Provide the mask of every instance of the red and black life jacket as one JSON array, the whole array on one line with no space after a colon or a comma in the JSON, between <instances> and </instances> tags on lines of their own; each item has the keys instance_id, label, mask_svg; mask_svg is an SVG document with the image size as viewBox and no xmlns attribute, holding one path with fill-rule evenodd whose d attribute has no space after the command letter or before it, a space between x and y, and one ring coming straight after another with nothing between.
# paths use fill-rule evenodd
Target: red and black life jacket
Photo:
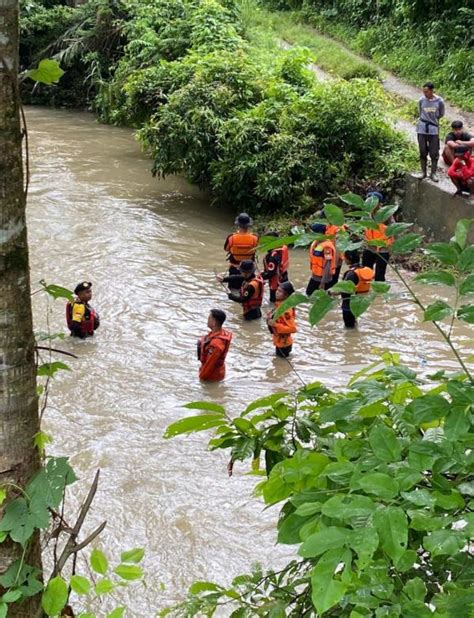
<instances>
[{"instance_id":1,"label":"red and black life jacket","mask_svg":"<svg viewBox=\"0 0 474 618\"><path fill-rule=\"evenodd\" d=\"M226 357L228 353L232 338L232 332L223 329L216 333L210 333L207 335L200 338L198 349L198 357L202 364L206 363L209 352L209 348L214 340L218 339L224 342L224 350L215 367L220 367L224 365Z\"/></svg>"},{"instance_id":2,"label":"red and black life jacket","mask_svg":"<svg viewBox=\"0 0 474 618\"><path fill-rule=\"evenodd\" d=\"M85 309L84 316L80 324L81 328L81 335L93 335L96 327L97 321L97 315L94 309L85 303ZM66 306L66 319L68 328L73 332L73 322L72 318L73 312L73 306L76 304L84 304L77 300L72 301L74 302L68 302Z\"/></svg>"},{"instance_id":3,"label":"red and black life jacket","mask_svg":"<svg viewBox=\"0 0 474 618\"><path fill-rule=\"evenodd\" d=\"M264 282L261 275L257 275L249 281L244 281L241 287L240 292L241 296L243 296L249 286L254 287L254 292L252 296L247 301L243 303L243 309L244 315L253 309L261 307L263 301L264 291Z\"/></svg>"},{"instance_id":4,"label":"red and black life jacket","mask_svg":"<svg viewBox=\"0 0 474 618\"><path fill-rule=\"evenodd\" d=\"M269 281L269 286L271 290L277 290L279 282L286 280L289 263L289 253L287 245L281 247L270 251L263 259L264 270L270 274ZM278 267L273 270L273 264L267 261L269 257L278 257L279 257Z\"/></svg>"}]
</instances>

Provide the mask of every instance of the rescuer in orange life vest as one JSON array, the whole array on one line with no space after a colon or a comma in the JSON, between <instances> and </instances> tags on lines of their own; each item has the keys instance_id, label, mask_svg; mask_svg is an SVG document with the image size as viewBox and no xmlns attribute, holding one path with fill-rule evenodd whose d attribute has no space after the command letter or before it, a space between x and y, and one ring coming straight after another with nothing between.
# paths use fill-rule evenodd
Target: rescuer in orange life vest
<instances>
[{"instance_id":1,"label":"rescuer in orange life vest","mask_svg":"<svg viewBox=\"0 0 474 618\"><path fill-rule=\"evenodd\" d=\"M85 281L77 285L74 290L75 297L72 302L68 302L66 306L66 319L68 328L71 332L71 336L77 337L84 339L89 336L93 336L95 330L99 327L100 323L99 314L88 304L92 297L92 283Z\"/></svg>"},{"instance_id":2,"label":"rescuer in orange life vest","mask_svg":"<svg viewBox=\"0 0 474 618\"><path fill-rule=\"evenodd\" d=\"M222 310L216 309L212 309L209 315L207 324L210 331L207 335L200 338L197 345L197 354L201 364L199 372L199 378L204 381L220 381L224 379L225 375L225 361L230 345L232 338L232 333L221 328L226 319L226 314Z\"/></svg>"},{"instance_id":3,"label":"rescuer in orange life vest","mask_svg":"<svg viewBox=\"0 0 474 618\"><path fill-rule=\"evenodd\" d=\"M275 346L276 355L280 357L288 357L292 349L293 339L291 335L297 331L296 322L295 320L296 316L295 308L291 308L275 320L273 318L275 311L290 295L294 293L294 288L290 281L280 283L276 291L276 308L267 314L267 325L269 330L273 336L273 342Z\"/></svg>"},{"instance_id":4,"label":"rescuer in orange life vest","mask_svg":"<svg viewBox=\"0 0 474 618\"><path fill-rule=\"evenodd\" d=\"M237 232L230 234L226 239L224 246L224 250L228 252L227 260L230 262L229 271L229 275L240 275L239 266L243 260L255 260L256 248L258 244L258 236L250 232L249 228L253 225L253 221L247 213L240 213L235 220L235 224L238 228ZM235 289L239 289L234 287L236 283L230 282L228 288Z\"/></svg>"},{"instance_id":5,"label":"rescuer in orange life vest","mask_svg":"<svg viewBox=\"0 0 474 618\"><path fill-rule=\"evenodd\" d=\"M264 292L264 282L261 276L256 273L256 268L255 263L251 260L245 260L241 262L239 269L240 275L231 275L224 277L218 275L217 278L220 282L226 283L235 290L239 286L239 292L233 291L229 292L228 297L229 299L242 304L243 310L243 316L245 320L251 320L261 318L261 308Z\"/></svg>"},{"instance_id":6,"label":"rescuer in orange life vest","mask_svg":"<svg viewBox=\"0 0 474 618\"><path fill-rule=\"evenodd\" d=\"M364 294L370 291L372 282L374 279L374 272L372 268L361 266L360 261L360 252L356 250L346 251L344 255L345 262L348 264L348 270L344 273L343 280L353 282L355 286L355 294ZM346 293L341 293L342 301L342 315L344 323L347 328L354 328L356 325L356 319L350 308L350 301L352 294Z\"/></svg>"},{"instance_id":7,"label":"rescuer in orange life vest","mask_svg":"<svg viewBox=\"0 0 474 618\"><path fill-rule=\"evenodd\" d=\"M309 252L311 272L312 274L307 286L306 295L309 296L317 289L328 289L335 284L335 277L338 264L337 253L334 240L327 239L325 240L316 240L311 244ZM322 234L326 234L326 225L322 224L314 224L310 227L315 233Z\"/></svg>"},{"instance_id":8,"label":"rescuer in orange life vest","mask_svg":"<svg viewBox=\"0 0 474 618\"><path fill-rule=\"evenodd\" d=\"M387 224L380 223L377 230L365 229L365 239L368 241L381 241L385 242L385 246L371 246L363 251L362 258L362 265L370 268L374 268L375 272L375 281L385 281L385 275L390 257L390 247L393 243L394 239L386 235ZM383 196L380 192L374 191L368 193L366 197L369 198L371 197L377 200L374 210L376 212L380 205L384 200Z\"/></svg>"},{"instance_id":9,"label":"rescuer in orange life vest","mask_svg":"<svg viewBox=\"0 0 474 618\"><path fill-rule=\"evenodd\" d=\"M287 245L283 245L280 247L269 250L263 259L263 266L264 270L261 274L263 279L268 281L270 293L270 302L275 302L276 298L276 292L279 284L288 280L289 253ZM278 238L278 232L269 232L264 235L267 236Z\"/></svg>"}]
</instances>

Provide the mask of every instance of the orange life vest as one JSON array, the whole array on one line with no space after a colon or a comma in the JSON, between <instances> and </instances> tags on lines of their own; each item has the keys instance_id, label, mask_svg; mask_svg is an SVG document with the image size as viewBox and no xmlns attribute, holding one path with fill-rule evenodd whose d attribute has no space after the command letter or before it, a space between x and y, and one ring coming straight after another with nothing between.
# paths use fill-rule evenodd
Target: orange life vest
<instances>
[{"instance_id":1,"label":"orange life vest","mask_svg":"<svg viewBox=\"0 0 474 618\"><path fill-rule=\"evenodd\" d=\"M261 307L263 301L264 291L264 282L261 275L257 275L252 279L244 282L241 287L240 292L241 296L244 295L248 286L252 286L255 290L253 294L248 301L243 303L243 312L244 314L248 313L252 309Z\"/></svg>"},{"instance_id":2,"label":"orange life vest","mask_svg":"<svg viewBox=\"0 0 474 618\"><path fill-rule=\"evenodd\" d=\"M85 308L84 317L80 324L81 328L81 335L92 336L97 326L97 315L94 309L85 303ZM83 304L81 301L76 300L72 302L68 301L66 305L66 319L68 328L72 331L73 320L72 319L73 309L73 305L78 303Z\"/></svg>"},{"instance_id":3,"label":"orange life vest","mask_svg":"<svg viewBox=\"0 0 474 618\"><path fill-rule=\"evenodd\" d=\"M394 240L393 237L388 237L385 232L387 227L385 224L381 223L378 226L378 230L368 229L365 230L365 237L367 241L386 241L386 247L371 246L370 249L378 252L382 250L387 251L388 247L392 244Z\"/></svg>"},{"instance_id":4,"label":"orange life vest","mask_svg":"<svg viewBox=\"0 0 474 618\"><path fill-rule=\"evenodd\" d=\"M241 261L250 259L254 261L255 252L258 242L258 236L252 233L248 233L236 232L228 237L226 244L229 254L228 258L233 264L238 265Z\"/></svg>"},{"instance_id":5,"label":"orange life vest","mask_svg":"<svg viewBox=\"0 0 474 618\"><path fill-rule=\"evenodd\" d=\"M210 350L212 343L219 339L223 344L222 351L211 372L202 378L207 380L214 381L218 381L223 379L225 375L225 360L228 353L232 337L232 333L223 329L216 333L210 333L203 337L201 337L198 343L198 357L201 362L203 368L207 361L210 354Z\"/></svg>"},{"instance_id":6,"label":"orange life vest","mask_svg":"<svg viewBox=\"0 0 474 618\"><path fill-rule=\"evenodd\" d=\"M294 308L290 308L281 316L277 319L271 328L273 341L276 348L284 348L292 345L293 341L292 334L297 332L296 321L296 312ZM276 308L282 303L277 301Z\"/></svg>"},{"instance_id":7,"label":"orange life vest","mask_svg":"<svg viewBox=\"0 0 474 618\"><path fill-rule=\"evenodd\" d=\"M330 251L331 257L330 275L333 276L336 271L337 262L335 244L329 240L321 241L315 240L310 247L310 265L313 276L320 278L323 278L324 268L326 263L325 252Z\"/></svg>"},{"instance_id":8,"label":"orange life vest","mask_svg":"<svg viewBox=\"0 0 474 618\"><path fill-rule=\"evenodd\" d=\"M271 290L277 290L279 283L282 279L287 273L288 268L289 264L289 253L288 248L285 244L281 247L276 249L269 252L269 255L272 257L279 255L280 259L278 267L275 271L274 270L269 278L269 286ZM263 259L263 265L265 271L269 272L269 265L267 261L267 255Z\"/></svg>"},{"instance_id":9,"label":"orange life vest","mask_svg":"<svg viewBox=\"0 0 474 618\"><path fill-rule=\"evenodd\" d=\"M356 268L352 269L358 277L358 282L355 289L356 294L361 294L368 293L370 290L372 281L374 280L374 276L375 274L373 268L367 267L357 266Z\"/></svg>"}]
</instances>

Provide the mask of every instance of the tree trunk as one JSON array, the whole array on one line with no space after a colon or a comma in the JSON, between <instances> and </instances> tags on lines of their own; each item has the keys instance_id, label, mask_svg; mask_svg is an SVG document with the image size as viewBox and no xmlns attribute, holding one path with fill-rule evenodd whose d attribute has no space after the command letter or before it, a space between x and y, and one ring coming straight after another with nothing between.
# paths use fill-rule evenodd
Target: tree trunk
<instances>
[{"instance_id":1,"label":"tree trunk","mask_svg":"<svg viewBox=\"0 0 474 618\"><path fill-rule=\"evenodd\" d=\"M38 454L32 439L39 429L38 410L29 274L27 236L25 214L26 196L23 188L22 139L17 81L18 77L19 9L19 0L0 0L0 263L0 486L6 486L9 497L17 495L11 484L22 487L39 467ZM0 576L21 554L21 547L17 544L6 541L0 544ZM40 600L36 597L24 603L9 607L8 617L34 616ZM29 565L40 566L39 538L37 534L25 559ZM0 517L4 514L0 508Z\"/></svg>"}]
</instances>

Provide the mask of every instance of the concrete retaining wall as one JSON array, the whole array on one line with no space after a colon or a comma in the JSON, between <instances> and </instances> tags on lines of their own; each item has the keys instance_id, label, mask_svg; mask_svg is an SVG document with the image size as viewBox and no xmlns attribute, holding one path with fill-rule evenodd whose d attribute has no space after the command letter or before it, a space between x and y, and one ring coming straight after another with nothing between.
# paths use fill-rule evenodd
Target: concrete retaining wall
<instances>
[{"instance_id":1,"label":"concrete retaining wall","mask_svg":"<svg viewBox=\"0 0 474 618\"><path fill-rule=\"evenodd\" d=\"M448 241L453 236L457 220L464 218L474 218L474 202L470 202L467 197L453 196L455 189L448 179L443 179L438 185L426 179L422 181L407 173L405 187L402 193L402 210L405 221L414 222L422 229L431 240L440 241ZM474 229L470 236L470 242L474 244Z\"/></svg>"}]
</instances>

